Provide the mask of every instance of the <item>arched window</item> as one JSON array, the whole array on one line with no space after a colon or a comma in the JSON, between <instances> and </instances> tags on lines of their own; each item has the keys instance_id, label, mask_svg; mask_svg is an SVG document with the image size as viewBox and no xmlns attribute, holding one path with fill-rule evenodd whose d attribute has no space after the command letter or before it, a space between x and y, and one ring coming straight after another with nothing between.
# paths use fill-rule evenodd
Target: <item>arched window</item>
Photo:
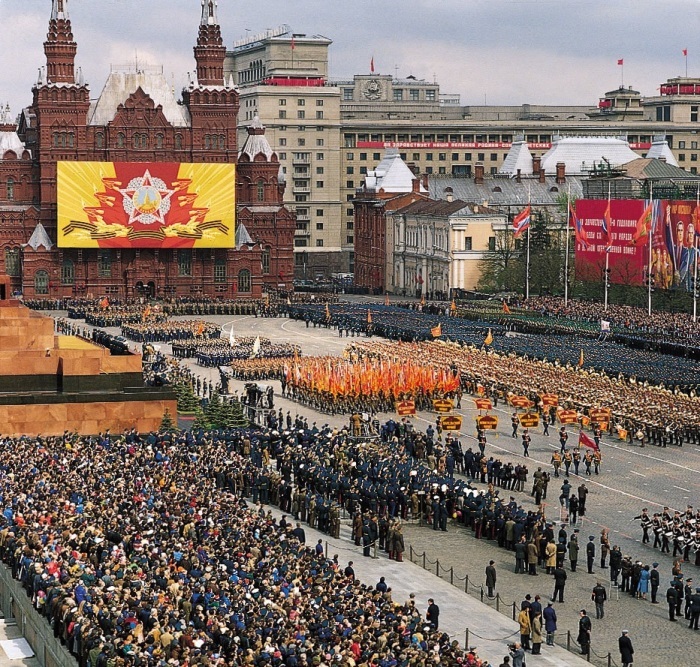
<instances>
[{"instance_id":1,"label":"arched window","mask_svg":"<svg viewBox=\"0 0 700 667\"><path fill-rule=\"evenodd\" d=\"M35 293L38 295L43 295L48 294L49 290L49 275L47 271L43 270L38 270L35 275Z\"/></svg>"},{"instance_id":2,"label":"arched window","mask_svg":"<svg viewBox=\"0 0 700 667\"><path fill-rule=\"evenodd\" d=\"M72 133L67 133L67 146L71 148L74 147L75 135L71 132Z\"/></svg>"},{"instance_id":3,"label":"arched window","mask_svg":"<svg viewBox=\"0 0 700 667\"><path fill-rule=\"evenodd\" d=\"M263 249L261 256L261 264L262 272L265 276L270 273L271 250L269 246L268 246Z\"/></svg>"},{"instance_id":4,"label":"arched window","mask_svg":"<svg viewBox=\"0 0 700 667\"><path fill-rule=\"evenodd\" d=\"M251 275L250 271L246 269L242 269L238 275L238 292L251 292Z\"/></svg>"},{"instance_id":5,"label":"arched window","mask_svg":"<svg viewBox=\"0 0 700 667\"><path fill-rule=\"evenodd\" d=\"M262 179L257 181L257 201L261 202L264 201L264 194L265 196L264 187L264 182Z\"/></svg>"},{"instance_id":6,"label":"arched window","mask_svg":"<svg viewBox=\"0 0 700 667\"><path fill-rule=\"evenodd\" d=\"M64 285L73 285L75 281L75 269L73 261L69 259L65 259L62 264L61 271L61 283Z\"/></svg>"},{"instance_id":7,"label":"arched window","mask_svg":"<svg viewBox=\"0 0 700 667\"><path fill-rule=\"evenodd\" d=\"M157 134L156 137L156 148L160 149L164 148L163 147L164 138L162 134Z\"/></svg>"},{"instance_id":8,"label":"arched window","mask_svg":"<svg viewBox=\"0 0 700 667\"><path fill-rule=\"evenodd\" d=\"M176 134L174 139L175 149L179 149L178 150L182 149L183 145L183 141L182 136L181 134Z\"/></svg>"},{"instance_id":9,"label":"arched window","mask_svg":"<svg viewBox=\"0 0 700 667\"><path fill-rule=\"evenodd\" d=\"M95 137L95 144L96 148L101 149L104 147L104 134L102 133L97 133Z\"/></svg>"},{"instance_id":10,"label":"arched window","mask_svg":"<svg viewBox=\"0 0 700 667\"><path fill-rule=\"evenodd\" d=\"M227 273L226 270L226 260L222 258L216 258L214 266L214 283L222 283L226 282Z\"/></svg>"},{"instance_id":11,"label":"arched window","mask_svg":"<svg viewBox=\"0 0 700 667\"><path fill-rule=\"evenodd\" d=\"M125 135L121 132L117 134L117 148L124 148L125 142Z\"/></svg>"},{"instance_id":12,"label":"arched window","mask_svg":"<svg viewBox=\"0 0 700 667\"><path fill-rule=\"evenodd\" d=\"M219 148L220 150L224 150L226 146L225 135L219 135Z\"/></svg>"},{"instance_id":13,"label":"arched window","mask_svg":"<svg viewBox=\"0 0 700 667\"><path fill-rule=\"evenodd\" d=\"M208 151L211 147L210 134L209 136L208 134L204 136L204 148Z\"/></svg>"},{"instance_id":14,"label":"arched window","mask_svg":"<svg viewBox=\"0 0 700 667\"><path fill-rule=\"evenodd\" d=\"M19 248L5 248L5 272L7 276L15 277L20 275L20 252Z\"/></svg>"},{"instance_id":15,"label":"arched window","mask_svg":"<svg viewBox=\"0 0 700 667\"><path fill-rule=\"evenodd\" d=\"M15 196L14 188L15 184L13 177L8 177L6 184L6 199L9 201L13 201Z\"/></svg>"}]
</instances>

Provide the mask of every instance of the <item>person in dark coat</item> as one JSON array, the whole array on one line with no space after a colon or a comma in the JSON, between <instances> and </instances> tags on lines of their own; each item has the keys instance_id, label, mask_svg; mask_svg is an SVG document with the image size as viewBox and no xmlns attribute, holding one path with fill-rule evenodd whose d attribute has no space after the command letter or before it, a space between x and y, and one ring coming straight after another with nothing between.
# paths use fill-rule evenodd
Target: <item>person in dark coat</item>
<instances>
[{"instance_id":1,"label":"person in dark coat","mask_svg":"<svg viewBox=\"0 0 700 667\"><path fill-rule=\"evenodd\" d=\"M628 630L622 630L622 634L618 641L621 657L622 667L629 667L633 662L634 649L630 638Z\"/></svg>"},{"instance_id":2,"label":"person in dark coat","mask_svg":"<svg viewBox=\"0 0 700 667\"><path fill-rule=\"evenodd\" d=\"M428 607L426 613L426 621L436 630L438 629L439 615L440 611L438 605L435 604L434 599L430 598L428 601Z\"/></svg>"},{"instance_id":3,"label":"person in dark coat","mask_svg":"<svg viewBox=\"0 0 700 667\"><path fill-rule=\"evenodd\" d=\"M557 629L557 615L552 602L548 602L546 607L543 612L543 616L545 624L546 638L546 644L552 646L554 645L554 636Z\"/></svg>"},{"instance_id":4,"label":"person in dark coat","mask_svg":"<svg viewBox=\"0 0 700 667\"><path fill-rule=\"evenodd\" d=\"M592 625L585 609L580 610L579 629L577 641L581 648L581 655L588 655L590 651L591 633Z\"/></svg>"},{"instance_id":5,"label":"person in dark coat","mask_svg":"<svg viewBox=\"0 0 700 667\"><path fill-rule=\"evenodd\" d=\"M555 586L551 599L554 603L558 595L560 604L564 602L564 591L567 578L567 574L563 567L556 567L553 574L554 574Z\"/></svg>"},{"instance_id":6,"label":"person in dark coat","mask_svg":"<svg viewBox=\"0 0 700 667\"><path fill-rule=\"evenodd\" d=\"M492 598L494 595L497 577L496 569L494 566L494 561L490 560L488 565L485 570L486 579L487 595Z\"/></svg>"}]
</instances>

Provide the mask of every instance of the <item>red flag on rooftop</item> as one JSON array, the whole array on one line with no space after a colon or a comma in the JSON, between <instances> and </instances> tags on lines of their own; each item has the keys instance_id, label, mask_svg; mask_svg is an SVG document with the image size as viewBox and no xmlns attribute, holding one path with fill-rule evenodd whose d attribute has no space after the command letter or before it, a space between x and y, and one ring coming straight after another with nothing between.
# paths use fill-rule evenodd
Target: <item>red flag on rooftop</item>
<instances>
[{"instance_id":1,"label":"red flag on rooftop","mask_svg":"<svg viewBox=\"0 0 700 667\"><path fill-rule=\"evenodd\" d=\"M292 35L291 42L291 49L292 51L295 50L295 40L294 35Z\"/></svg>"},{"instance_id":2,"label":"red flag on rooftop","mask_svg":"<svg viewBox=\"0 0 700 667\"><path fill-rule=\"evenodd\" d=\"M623 66L624 62L624 59L618 59L617 61L617 65L619 66Z\"/></svg>"},{"instance_id":3,"label":"red flag on rooftop","mask_svg":"<svg viewBox=\"0 0 700 667\"><path fill-rule=\"evenodd\" d=\"M686 48L685 47L682 51L683 55L687 57L688 53L688 49Z\"/></svg>"},{"instance_id":4,"label":"red flag on rooftop","mask_svg":"<svg viewBox=\"0 0 700 667\"><path fill-rule=\"evenodd\" d=\"M370 64L370 72L373 73L375 72L374 60L373 56L372 56Z\"/></svg>"},{"instance_id":5,"label":"red flag on rooftop","mask_svg":"<svg viewBox=\"0 0 700 667\"><path fill-rule=\"evenodd\" d=\"M598 451L599 447L593 439L582 431L580 431L578 441L579 446L583 446L595 450L593 451Z\"/></svg>"}]
</instances>

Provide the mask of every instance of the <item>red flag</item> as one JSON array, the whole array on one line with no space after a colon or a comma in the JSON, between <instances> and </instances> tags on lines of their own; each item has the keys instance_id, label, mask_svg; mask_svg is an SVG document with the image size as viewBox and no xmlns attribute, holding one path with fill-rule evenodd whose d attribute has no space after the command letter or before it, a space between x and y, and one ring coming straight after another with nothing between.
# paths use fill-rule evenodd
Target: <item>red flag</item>
<instances>
[{"instance_id":1,"label":"red flag","mask_svg":"<svg viewBox=\"0 0 700 667\"><path fill-rule=\"evenodd\" d=\"M683 55L687 57L688 53L688 49L686 48L685 47L682 51Z\"/></svg>"},{"instance_id":2,"label":"red flag","mask_svg":"<svg viewBox=\"0 0 700 667\"><path fill-rule=\"evenodd\" d=\"M629 244L633 246L638 244L638 242L646 237L652 228L652 218L653 202L650 202L648 206L647 206L638 220L635 232Z\"/></svg>"},{"instance_id":3,"label":"red flag","mask_svg":"<svg viewBox=\"0 0 700 667\"><path fill-rule=\"evenodd\" d=\"M599 447L593 439L582 431L580 431L578 441L579 446L583 446L594 450L595 451L599 451Z\"/></svg>"},{"instance_id":4,"label":"red flag","mask_svg":"<svg viewBox=\"0 0 700 667\"><path fill-rule=\"evenodd\" d=\"M602 224L602 231L603 239L607 249L611 244L611 203L609 199L607 205L607 206L604 212Z\"/></svg>"},{"instance_id":5,"label":"red flag","mask_svg":"<svg viewBox=\"0 0 700 667\"><path fill-rule=\"evenodd\" d=\"M591 245L587 233L583 227L582 221L577 217L571 204L569 201L569 225L574 227L576 240L582 245L584 250L588 250Z\"/></svg>"},{"instance_id":6,"label":"red flag","mask_svg":"<svg viewBox=\"0 0 700 667\"><path fill-rule=\"evenodd\" d=\"M374 60L373 56L372 56L370 64L370 72L373 73L375 72Z\"/></svg>"},{"instance_id":7,"label":"red flag","mask_svg":"<svg viewBox=\"0 0 700 667\"><path fill-rule=\"evenodd\" d=\"M511 311L508 305L504 299L503 302L503 313L506 314L511 314Z\"/></svg>"},{"instance_id":8,"label":"red flag","mask_svg":"<svg viewBox=\"0 0 700 667\"><path fill-rule=\"evenodd\" d=\"M617 64L619 66L623 66L624 62L624 59L618 59Z\"/></svg>"},{"instance_id":9,"label":"red flag","mask_svg":"<svg viewBox=\"0 0 700 667\"><path fill-rule=\"evenodd\" d=\"M514 238L518 238L529 228L531 219L531 207L529 203L526 208L521 211L513 220L513 226Z\"/></svg>"},{"instance_id":10,"label":"red flag","mask_svg":"<svg viewBox=\"0 0 700 667\"><path fill-rule=\"evenodd\" d=\"M294 35L292 35L291 42L291 49L292 51L295 50L295 42Z\"/></svg>"}]
</instances>

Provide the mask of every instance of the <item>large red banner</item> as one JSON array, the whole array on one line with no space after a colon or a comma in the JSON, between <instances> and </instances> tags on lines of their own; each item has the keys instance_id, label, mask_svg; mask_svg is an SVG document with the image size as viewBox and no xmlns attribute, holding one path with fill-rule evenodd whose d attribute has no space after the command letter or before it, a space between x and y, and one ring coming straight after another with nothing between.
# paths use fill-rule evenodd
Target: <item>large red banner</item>
<instances>
[{"instance_id":1,"label":"large red banner","mask_svg":"<svg viewBox=\"0 0 700 667\"><path fill-rule=\"evenodd\" d=\"M645 283L649 262L649 239L651 236L651 271L656 287L667 290L673 287L691 290L696 258L695 235L700 233L700 213L694 201L655 200L652 209L650 234L642 232L644 225L640 221L649 202L645 200L582 200L576 201L576 215L590 246L586 248L579 238L576 243L576 274L578 279L591 281L602 280L605 267L606 247L609 253L610 282L618 284L641 285ZM602 221L610 204L610 242L606 242Z\"/></svg>"}]
</instances>

